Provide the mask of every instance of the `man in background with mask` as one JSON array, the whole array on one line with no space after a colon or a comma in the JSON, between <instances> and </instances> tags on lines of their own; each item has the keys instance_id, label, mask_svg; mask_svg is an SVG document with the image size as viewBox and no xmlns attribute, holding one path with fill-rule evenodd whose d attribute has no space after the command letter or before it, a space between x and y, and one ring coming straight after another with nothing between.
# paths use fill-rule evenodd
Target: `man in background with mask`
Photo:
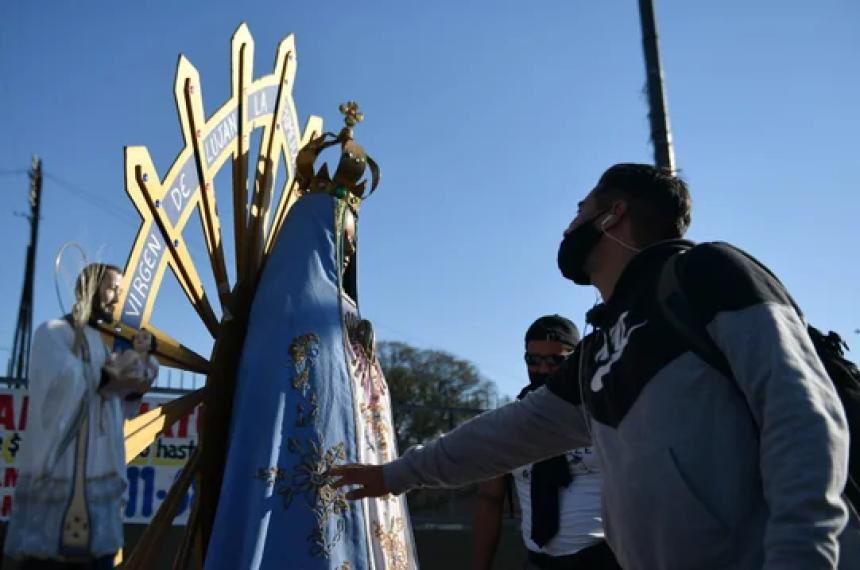
<instances>
[{"instance_id":1,"label":"man in background with mask","mask_svg":"<svg viewBox=\"0 0 860 570\"><path fill-rule=\"evenodd\" d=\"M839 554L837 539L848 518L842 497L847 472L848 432L843 408L787 291L766 269L726 243L692 244L681 239L690 223L690 199L685 182L673 175L644 164L618 164L608 169L580 205L559 249L558 264L564 276L581 285L594 284L605 302L589 312L588 321L595 327L545 386L523 399L475 418L450 433L383 466L344 466L331 470L339 485L356 485L349 498L403 491L424 486L455 486L486 479L569 449L595 443L604 470L603 511L607 540L623 568L633 570L712 568L801 570L835 568ZM731 379L698 357L667 319L656 295L661 272L670 259L693 316L725 359Z\"/></svg>"},{"instance_id":2,"label":"man in background with mask","mask_svg":"<svg viewBox=\"0 0 860 570\"><path fill-rule=\"evenodd\" d=\"M522 535L528 554L525 569L603 570L615 570L619 567L604 539L600 502L602 476L595 451L590 447L582 447L543 461L516 469L510 475L513 479L522 513ZM581 338L575 324L560 315L549 315L538 318L525 333L525 357L530 383L518 394L518 400L545 385L549 377L571 353ZM499 541L504 503L508 487L508 475L484 482L479 486L474 525L475 570L490 570Z\"/></svg>"}]
</instances>

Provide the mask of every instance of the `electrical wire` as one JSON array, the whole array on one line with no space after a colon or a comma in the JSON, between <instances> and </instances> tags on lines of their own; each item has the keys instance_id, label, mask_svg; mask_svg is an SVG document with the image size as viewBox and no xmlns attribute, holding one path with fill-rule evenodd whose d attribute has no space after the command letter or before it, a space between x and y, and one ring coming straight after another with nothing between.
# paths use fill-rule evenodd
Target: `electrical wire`
<instances>
[{"instance_id":1,"label":"electrical wire","mask_svg":"<svg viewBox=\"0 0 860 570\"><path fill-rule=\"evenodd\" d=\"M43 171L43 177L53 182L62 188L76 195L81 199L89 204L106 212L117 218L121 218L131 223L140 223L140 218L113 202L106 201L104 197L91 192L52 173ZM183 237L187 245L198 253L208 255L208 251L202 243L193 238Z\"/></svg>"},{"instance_id":2,"label":"electrical wire","mask_svg":"<svg viewBox=\"0 0 860 570\"><path fill-rule=\"evenodd\" d=\"M105 200L104 196L99 196L79 186L61 178L54 174L43 171L43 178L50 180L62 188L75 194L80 198L90 204L100 209L117 217L132 221L139 221L136 217L126 210L122 208L117 204Z\"/></svg>"}]
</instances>

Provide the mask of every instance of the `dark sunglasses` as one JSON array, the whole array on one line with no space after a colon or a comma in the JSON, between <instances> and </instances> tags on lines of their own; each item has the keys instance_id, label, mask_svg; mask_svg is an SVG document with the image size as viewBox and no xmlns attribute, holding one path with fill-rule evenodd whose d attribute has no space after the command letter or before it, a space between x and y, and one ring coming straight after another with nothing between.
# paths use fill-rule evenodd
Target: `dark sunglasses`
<instances>
[{"instance_id":1,"label":"dark sunglasses","mask_svg":"<svg viewBox=\"0 0 860 570\"><path fill-rule=\"evenodd\" d=\"M538 366L543 363L553 366L557 366L566 360L569 354L553 355L539 355L526 352L524 356L526 364L529 366Z\"/></svg>"}]
</instances>

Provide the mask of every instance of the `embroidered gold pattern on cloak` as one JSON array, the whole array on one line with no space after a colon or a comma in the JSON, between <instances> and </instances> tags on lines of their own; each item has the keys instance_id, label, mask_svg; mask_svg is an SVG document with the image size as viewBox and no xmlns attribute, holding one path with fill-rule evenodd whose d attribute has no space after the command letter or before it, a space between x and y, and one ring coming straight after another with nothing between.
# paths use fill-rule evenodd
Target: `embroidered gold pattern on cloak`
<instances>
[{"instance_id":1,"label":"embroidered gold pattern on cloak","mask_svg":"<svg viewBox=\"0 0 860 570\"><path fill-rule=\"evenodd\" d=\"M335 545L342 539L345 529L345 521L342 515L350 508L343 491L334 488L328 472L335 464L346 460L345 442L339 442L327 449L322 446L318 436L314 435L302 441L296 437L287 438L287 450L299 459L292 469L273 467L257 469L256 478L272 488L280 498L285 509L292 508L294 497L303 496L306 504L314 516L314 527L307 537L312 555L329 558ZM310 428L317 418L319 405L315 391L310 388L310 371L319 353L319 338L314 332L295 337L288 348L295 374L291 385L300 394L301 400L297 403L295 427ZM330 536L328 531L329 523L336 516L334 533Z\"/></svg>"},{"instance_id":2,"label":"embroidered gold pattern on cloak","mask_svg":"<svg viewBox=\"0 0 860 570\"><path fill-rule=\"evenodd\" d=\"M296 373L292 383L293 387L301 392L302 396L306 396L309 385L310 369L318 354L319 350L319 336L313 333L309 333L296 337L290 344L289 351Z\"/></svg>"},{"instance_id":3,"label":"embroidered gold pattern on cloak","mask_svg":"<svg viewBox=\"0 0 860 570\"><path fill-rule=\"evenodd\" d=\"M409 566L408 563L409 558L406 543L403 537L405 526L402 517L393 517L389 522L387 531L380 522L373 522L372 527L372 531L380 546L383 551L388 564L387 568L394 570L407 570Z\"/></svg>"}]
</instances>

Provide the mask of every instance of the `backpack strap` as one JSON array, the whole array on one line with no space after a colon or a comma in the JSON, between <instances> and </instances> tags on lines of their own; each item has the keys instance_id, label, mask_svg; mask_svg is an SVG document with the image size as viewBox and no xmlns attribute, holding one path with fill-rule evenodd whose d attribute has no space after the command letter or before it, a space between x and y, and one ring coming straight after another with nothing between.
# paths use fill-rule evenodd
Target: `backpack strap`
<instances>
[{"instance_id":1,"label":"backpack strap","mask_svg":"<svg viewBox=\"0 0 860 570\"><path fill-rule=\"evenodd\" d=\"M704 325L696 316L678 278L678 261L684 253L683 251L668 258L661 270L657 286L657 303L661 314L690 350L715 369L728 378L734 380L730 365L722 352L711 338Z\"/></svg>"},{"instance_id":2,"label":"backpack strap","mask_svg":"<svg viewBox=\"0 0 860 570\"><path fill-rule=\"evenodd\" d=\"M709 365L731 380L734 386L740 391L727 359L711 337L704 324L695 315L678 277L678 261L686 250L672 256L665 262L658 279L657 288L657 303L661 315L690 350ZM843 497L855 516L860 516L860 482L849 472ZM831 346L829 350L837 350L840 357L842 356L841 339L823 333L811 326L806 326L817 352L829 341L835 348ZM777 282L781 283L766 266L745 252L735 248L770 274ZM802 313L793 299L789 296L792 305L802 320ZM844 397L840 391L839 396L844 408ZM833 380L830 370L826 370L828 376ZM846 360L847 365L854 365ZM837 384L836 389L841 390Z\"/></svg>"}]
</instances>

